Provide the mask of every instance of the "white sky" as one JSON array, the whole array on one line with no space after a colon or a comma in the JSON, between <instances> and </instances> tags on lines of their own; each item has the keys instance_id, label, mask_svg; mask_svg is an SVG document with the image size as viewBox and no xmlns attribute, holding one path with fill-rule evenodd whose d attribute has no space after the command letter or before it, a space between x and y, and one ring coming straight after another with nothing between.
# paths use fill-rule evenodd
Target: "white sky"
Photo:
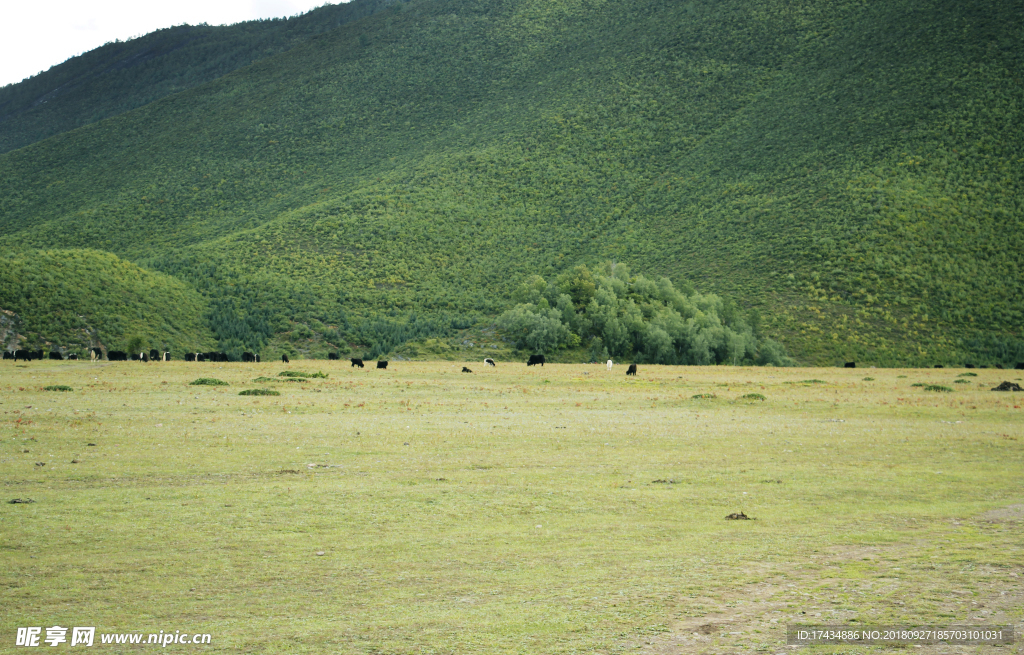
<instances>
[{"instance_id":1,"label":"white sky","mask_svg":"<svg viewBox=\"0 0 1024 655\"><path fill-rule=\"evenodd\" d=\"M292 16L326 4L338 4L338 0L0 0L0 86L19 82L66 60L117 39L124 41L162 28L183 24L207 23L211 25L231 24L253 19Z\"/></svg>"}]
</instances>

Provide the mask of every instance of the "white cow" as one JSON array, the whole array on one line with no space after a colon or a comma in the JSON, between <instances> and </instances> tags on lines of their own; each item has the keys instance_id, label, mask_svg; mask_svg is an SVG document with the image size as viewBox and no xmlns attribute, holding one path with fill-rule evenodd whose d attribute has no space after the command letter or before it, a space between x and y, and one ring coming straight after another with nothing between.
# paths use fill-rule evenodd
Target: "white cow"
<instances>
[{"instance_id":1,"label":"white cow","mask_svg":"<svg viewBox=\"0 0 1024 655\"><path fill-rule=\"evenodd\" d=\"M613 366L613 360L609 359L608 361L607 359L607 370L611 371Z\"/></svg>"}]
</instances>

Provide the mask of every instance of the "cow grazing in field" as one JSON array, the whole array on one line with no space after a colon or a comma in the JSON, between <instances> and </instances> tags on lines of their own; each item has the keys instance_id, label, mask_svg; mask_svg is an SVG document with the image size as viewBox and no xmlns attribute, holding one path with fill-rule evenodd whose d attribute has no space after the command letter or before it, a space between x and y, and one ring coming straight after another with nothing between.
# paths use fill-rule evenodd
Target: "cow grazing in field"
<instances>
[{"instance_id":1,"label":"cow grazing in field","mask_svg":"<svg viewBox=\"0 0 1024 655\"><path fill-rule=\"evenodd\" d=\"M130 356L130 360L133 361L138 361L141 359L140 358L139 354L133 353Z\"/></svg>"},{"instance_id":2,"label":"cow grazing in field","mask_svg":"<svg viewBox=\"0 0 1024 655\"><path fill-rule=\"evenodd\" d=\"M139 354L139 357L140 361L147 362L151 361L150 355L144 351Z\"/></svg>"},{"instance_id":3,"label":"cow grazing in field","mask_svg":"<svg viewBox=\"0 0 1024 655\"><path fill-rule=\"evenodd\" d=\"M608 371L611 371L613 367L613 360L609 359L610 360L607 360L606 366Z\"/></svg>"},{"instance_id":4,"label":"cow grazing in field","mask_svg":"<svg viewBox=\"0 0 1024 655\"><path fill-rule=\"evenodd\" d=\"M333 361L334 360L339 360L339 354L336 352L332 352L328 353L328 359Z\"/></svg>"},{"instance_id":5,"label":"cow grazing in field","mask_svg":"<svg viewBox=\"0 0 1024 655\"><path fill-rule=\"evenodd\" d=\"M637 374L637 366L634 364L630 364L627 371L627 376L631 376L629 375L636 376Z\"/></svg>"},{"instance_id":6,"label":"cow grazing in field","mask_svg":"<svg viewBox=\"0 0 1024 655\"><path fill-rule=\"evenodd\" d=\"M44 358L44 352L41 348L32 355L33 359L39 360L43 360Z\"/></svg>"},{"instance_id":7,"label":"cow grazing in field","mask_svg":"<svg viewBox=\"0 0 1024 655\"><path fill-rule=\"evenodd\" d=\"M846 362L844 365L845 368L856 368L856 363L854 362Z\"/></svg>"},{"instance_id":8,"label":"cow grazing in field","mask_svg":"<svg viewBox=\"0 0 1024 655\"><path fill-rule=\"evenodd\" d=\"M976 365L968 363L963 366L967 369L974 369Z\"/></svg>"},{"instance_id":9,"label":"cow grazing in field","mask_svg":"<svg viewBox=\"0 0 1024 655\"><path fill-rule=\"evenodd\" d=\"M171 361L171 353L168 351L166 351L162 353L162 361L167 362L167 361Z\"/></svg>"},{"instance_id":10,"label":"cow grazing in field","mask_svg":"<svg viewBox=\"0 0 1024 655\"><path fill-rule=\"evenodd\" d=\"M32 353L30 351L23 349L18 349L14 351L14 357L13 357L15 361L21 360L26 361L30 361L32 357Z\"/></svg>"},{"instance_id":11,"label":"cow grazing in field","mask_svg":"<svg viewBox=\"0 0 1024 655\"><path fill-rule=\"evenodd\" d=\"M288 356L286 354L282 354L282 359L280 360L284 363L290 363Z\"/></svg>"},{"instance_id":12,"label":"cow grazing in field","mask_svg":"<svg viewBox=\"0 0 1024 655\"><path fill-rule=\"evenodd\" d=\"M387 367L389 362L385 360L378 360L376 366L377 369L387 369Z\"/></svg>"},{"instance_id":13,"label":"cow grazing in field","mask_svg":"<svg viewBox=\"0 0 1024 655\"><path fill-rule=\"evenodd\" d=\"M463 366L461 372L466 373L472 373L472 369L471 371L468 367Z\"/></svg>"},{"instance_id":14,"label":"cow grazing in field","mask_svg":"<svg viewBox=\"0 0 1024 655\"><path fill-rule=\"evenodd\" d=\"M355 367L364 368L364 363L362 359L358 358L352 358L350 359L351 365L351 367Z\"/></svg>"},{"instance_id":15,"label":"cow grazing in field","mask_svg":"<svg viewBox=\"0 0 1024 655\"><path fill-rule=\"evenodd\" d=\"M484 362L485 364L493 367L496 366L496 365L493 359L489 358L485 358Z\"/></svg>"},{"instance_id":16,"label":"cow grazing in field","mask_svg":"<svg viewBox=\"0 0 1024 655\"><path fill-rule=\"evenodd\" d=\"M101 349L96 347L92 347L94 348L90 348L90 357L91 361L101 361L103 358L103 354Z\"/></svg>"},{"instance_id":17,"label":"cow grazing in field","mask_svg":"<svg viewBox=\"0 0 1024 655\"><path fill-rule=\"evenodd\" d=\"M197 353L190 352L185 354L185 361L188 362L195 362L197 357Z\"/></svg>"},{"instance_id":18,"label":"cow grazing in field","mask_svg":"<svg viewBox=\"0 0 1024 655\"><path fill-rule=\"evenodd\" d=\"M255 357L254 353L248 352L242 352L242 362L255 362Z\"/></svg>"},{"instance_id":19,"label":"cow grazing in field","mask_svg":"<svg viewBox=\"0 0 1024 655\"><path fill-rule=\"evenodd\" d=\"M1015 366L1015 370L1024 370L1024 362L1017 362Z\"/></svg>"},{"instance_id":20,"label":"cow grazing in field","mask_svg":"<svg viewBox=\"0 0 1024 655\"><path fill-rule=\"evenodd\" d=\"M14 357L13 353L9 351L5 350L3 353L3 358L4 360L13 359Z\"/></svg>"},{"instance_id":21,"label":"cow grazing in field","mask_svg":"<svg viewBox=\"0 0 1024 655\"><path fill-rule=\"evenodd\" d=\"M50 351L49 354L49 359L52 360L56 360L61 361L64 359L63 357L59 351Z\"/></svg>"},{"instance_id":22,"label":"cow grazing in field","mask_svg":"<svg viewBox=\"0 0 1024 655\"><path fill-rule=\"evenodd\" d=\"M939 364L936 364L934 367L934 368L939 369L943 368L943 365Z\"/></svg>"},{"instance_id":23,"label":"cow grazing in field","mask_svg":"<svg viewBox=\"0 0 1024 655\"><path fill-rule=\"evenodd\" d=\"M122 351L110 351L106 354L109 361L128 361L128 356L126 352Z\"/></svg>"},{"instance_id":24,"label":"cow grazing in field","mask_svg":"<svg viewBox=\"0 0 1024 655\"><path fill-rule=\"evenodd\" d=\"M78 360L79 358L77 354L73 353L68 355L67 355L66 359L69 360Z\"/></svg>"},{"instance_id":25,"label":"cow grazing in field","mask_svg":"<svg viewBox=\"0 0 1024 655\"><path fill-rule=\"evenodd\" d=\"M528 362L527 361L527 366L532 366L538 364L544 367L545 361L545 355L531 355Z\"/></svg>"},{"instance_id":26,"label":"cow grazing in field","mask_svg":"<svg viewBox=\"0 0 1024 655\"><path fill-rule=\"evenodd\" d=\"M160 361L161 357L160 356L160 352L156 349L151 349L149 353L149 361Z\"/></svg>"},{"instance_id":27,"label":"cow grazing in field","mask_svg":"<svg viewBox=\"0 0 1024 655\"><path fill-rule=\"evenodd\" d=\"M1002 364L997 363L996 365L995 363L995 368L1000 370L1004 369L1003 368Z\"/></svg>"}]
</instances>

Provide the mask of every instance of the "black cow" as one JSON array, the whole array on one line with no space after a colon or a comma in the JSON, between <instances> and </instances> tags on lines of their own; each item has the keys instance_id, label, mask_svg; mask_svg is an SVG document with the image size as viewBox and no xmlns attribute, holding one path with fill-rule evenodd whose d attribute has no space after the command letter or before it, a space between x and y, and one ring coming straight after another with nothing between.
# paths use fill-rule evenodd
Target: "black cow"
<instances>
[{"instance_id":1,"label":"black cow","mask_svg":"<svg viewBox=\"0 0 1024 655\"><path fill-rule=\"evenodd\" d=\"M282 356L281 361L284 363L290 363L288 356L286 354L282 354Z\"/></svg>"},{"instance_id":2,"label":"black cow","mask_svg":"<svg viewBox=\"0 0 1024 655\"><path fill-rule=\"evenodd\" d=\"M856 366L855 362L846 362L844 365L845 368L856 368Z\"/></svg>"},{"instance_id":3,"label":"black cow","mask_svg":"<svg viewBox=\"0 0 1024 655\"><path fill-rule=\"evenodd\" d=\"M160 352L156 349L151 349L149 353L149 361L158 361L161 359Z\"/></svg>"},{"instance_id":4,"label":"black cow","mask_svg":"<svg viewBox=\"0 0 1024 655\"><path fill-rule=\"evenodd\" d=\"M339 354L336 352L331 352L329 353L328 354L328 359L331 360L339 360Z\"/></svg>"},{"instance_id":5,"label":"black cow","mask_svg":"<svg viewBox=\"0 0 1024 655\"><path fill-rule=\"evenodd\" d=\"M1015 370L1024 370L1024 362L1017 362L1015 366Z\"/></svg>"},{"instance_id":6,"label":"black cow","mask_svg":"<svg viewBox=\"0 0 1024 655\"><path fill-rule=\"evenodd\" d=\"M627 371L626 375L628 376L633 375L631 376L636 376L637 374L637 366L634 364L630 364Z\"/></svg>"},{"instance_id":7,"label":"black cow","mask_svg":"<svg viewBox=\"0 0 1024 655\"><path fill-rule=\"evenodd\" d=\"M472 373L472 372L469 368L464 366L463 368L462 366L462 371L460 372L467 373Z\"/></svg>"},{"instance_id":8,"label":"black cow","mask_svg":"<svg viewBox=\"0 0 1024 655\"><path fill-rule=\"evenodd\" d=\"M101 348L92 347L94 348L90 348L90 357L91 361L101 361L103 358L103 354Z\"/></svg>"},{"instance_id":9,"label":"black cow","mask_svg":"<svg viewBox=\"0 0 1024 655\"><path fill-rule=\"evenodd\" d=\"M934 367L934 368L939 369L943 368L943 365L939 364L936 364Z\"/></svg>"},{"instance_id":10,"label":"black cow","mask_svg":"<svg viewBox=\"0 0 1024 655\"><path fill-rule=\"evenodd\" d=\"M123 351L109 351L107 354L107 359L110 361L127 361L128 357L127 353Z\"/></svg>"},{"instance_id":11,"label":"black cow","mask_svg":"<svg viewBox=\"0 0 1024 655\"><path fill-rule=\"evenodd\" d=\"M975 367L975 365L970 363L966 363L964 367L967 369L974 369Z\"/></svg>"},{"instance_id":12,"label":"black cow","mask_svg":"<svg viewBox=\"0 0 1024 655\"><path fill-rule=\"evenodd\" d=\"M13 357L15 361L21 360L26 361L30 361L32 357L32 353L30 351L23 349L18 349L14 351L14 357Z\"/></svg>"},{"instance_id":13,"label":"black cow","mask_svg":"<svg viewBox=\"0 0 1024 655\"><path fill-rule=\"evenodd\" d=\"M31 355L33 359L42 360L44 359L44 352L41 348Z\"/></svg>"},{"instance_id":14,"label":"black cow","mask_svg":"<svg viewBox=\"0 0 1024 655\"><path fill-rule=\"evenodd\" d=\"M140 355L138 354L132 353L130 356L130 360L133 361L139 361L140 359Z\"/></svg>"},{"instance_id":15,"label":"black cow","mask_svg":"<svg viewBox=\"0 0 1024 655\"><path fill-rule=\"evenodd\" d=\"M5 360L12 359L14 358L14 354L12 352L5 350L3 353L3 359Z\"/></svg>"},{"instance_id":16,"label":"black cow","mask_svg":"<svg viewBox=\"0 0 1024 655\"><path fill-rule=\"evenodd\" d=\"M68 355L66 358L68 360L78 360L79 358L77 354L73 353Z\"/></svg>"},{"instance_id":17,"label":"black cow","mask_svg":"<svg viewBox=\"0 0 1024 655\"><path fill-rule=\"evenodd\" d=\"M491 367L496 366L496 365L493 359L489 358L485 358L484 362L486 365L493 366Z\"/></svg>"},{"instance_id":18,"label":"black cow","mask_svg":"<svg viewBox=\"0 0 1024 655\"><path fill-rule=\"evenodd\" d=\"M388 361L386 361L380 360L382 361L377 361L376 368L379 369L387 369L388 363Z\"/></svg>"},{"instance_id":19,"label":"black cow","mask_svg":"<svg viewBox=\"0 0 1024 655\"><path fill-rule=\"evenodd\" d=\"M545 361L545 355L531 355L527 363L527 367L528 366L539 364L544 367Z\"/></svg>"},{"instance_id":20,"label":"black cow","mask_svg":"<svg viewBox=\"0 0 1024 655\"><path fill-rule=\"evenodd\" d=\"M149 354L144 351L140 353L139 357L140 361L146 362L148 363L151 359Z\"/></svg>"},{"instance_id":21,"label":"black cow","mask_svg":"<svg viewBox=\"0 0 1024 655\"><path fill-rule=\"evenodd\" d=\"M209 360L207 353L197 352L195 355L195 360L193 361L200 362L205 362Z\"/></svg>"},{"instance_id":22,"label":"black cow","mask_svg":"<svg viewBox=\"0 0 1024 655\"><path fill-rule=\"evenodd\" d=\"M162 361L166 362L171 360L172 359L170 351L166 351L162 353Z\"/></svg>"},{"instance_id":23,"label":"black cow","mask_svg":"<svg viewBox=\"0 0 1024 655\"><path fill-rule=\"evenodd\" d=\"M997 363L996 365L995 363L995 368L1000 370L1004 369L1003 368L1002 364Z\"/></svg>"},{"instance_id":24,"label":"black cow","mask_svg":"<svg viewBox=\"0 0 1024 655\"><path fill-rule=\"evenodd\" d=\"M64 359L63 357L59 351L50 351L49 354L49 359L52 360L56 360L61 361Z\"/></svg>"},{"instance_id":25,"label":"black cow","mask_svg":"<svg viewBox=\"0 0 1024 655\"><path fill-rule=\"evenodd\" d=\"M255 363L255 354L251 352L242 352L242 362L250 362Z\"/></svg>"},{"instance_id":26,"label":"black cow","mask_svg":"<svg viewBox=\"0 0 1024 655\"><path fill-rule=\"evenodd\" d=\"M355 367L364 368L364 363L362 359L358 358L352 358L350 359L351 365L351 367Z\"/></svg>"}]
</instances>

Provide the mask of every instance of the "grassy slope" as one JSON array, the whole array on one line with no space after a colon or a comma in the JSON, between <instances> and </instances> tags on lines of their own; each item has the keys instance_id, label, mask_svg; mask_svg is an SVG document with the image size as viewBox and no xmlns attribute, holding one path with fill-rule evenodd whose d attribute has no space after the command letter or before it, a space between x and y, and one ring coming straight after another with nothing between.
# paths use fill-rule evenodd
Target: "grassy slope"
<instances>
[{"instance_id":1,"label":"grassy slope","mask_svg":"<svg viewBox=\"0 0 1024 655\"><path fill-rule=\"evenodd\" d=\"M279 378L283 365L32 363L27 370L1 363L0 471L8 499L31 498L35 504L1 504L0 629L9 636L25 625L95 625L98 633L173 630L213 634L209 652L296 653L448 653L780 652L787 624L906 625L1005 625L1019 622L1024 600L1020 533L1024 428L1012 394L988 392L1008 372L984 371L963 386L954 370L879 370L871 381L850 370L642 367L636 379L626 380L622 366L548 365L542 371L511 363L462 375L459 362L397 363L386 372L352 369L347 362L317 363L329 378L276 384L280 398L238 397L259 376ZM956 387L953 393L933 393L909 386L917 381ZM188 386L207 374L227 381L228 387ZM73 386L70 394L41 391L52 383ZM723 520L741 510L755 521ZM739 400L752 391L766 401Z\"/></svg>"},{"instance_id":2,"label":"grassy slope","mask_svg":"<svg viewBox=\"0 0 1024 655\"><path fill-rule=\"evenodd\" d=\"M0 158L0 169L11 182L0 196L0 228L11 245L90 244L187 278L198 266L216 265L221 286L268 271L299 279L333 300L343 290L347 310L356 316L408 311L494 314L503 307L512 286L529 273L548 274L579 261L623 260L641 272L686 277L759 308L767 323L804 361L934 362L963 358L963 340L978 334L1020 338L1021 256L1021 159L1020 55L1012 46L1021 31L1006 3L887 3L883 6L786 2L741 3L469 2L409 2L189 92Z\"/></svg>"},{"instance_id":3,"label":"grassy slope","mask_svg":"<svg viewBox=\"0 0 1024 655\"><path fill-rule=\"evenodd\" d=\"M300 16L284 19L252 21L229 26L185 25L160 30L129 41L110 43L68 60L21 82L0 88L0 153L16 149L49 137L123 113L184 90L196 87L262 58L280 53L313 36L379 11L389 4L389 0L356 0L349 3L323 6Z\"/></svg>"},{"instance_id":4,"label":"grassy slope","mask_svg":"<svg viewBox=\"0 0 1024 655\"><path fill-rule=\"evenodd\" d=\"M207 300L181 281L167 275L140 268L109 253L84 250L47 250L8 254L0 260L0 309L13 312L21 319L17 336L8 333L0 347L44 348L85 355L91 346L122 351L133 337L138 337L144 349L169 350L179 358L187 351L212 349L216 342L204 320L207 310Z\"/></svg>"}]
</instances>

